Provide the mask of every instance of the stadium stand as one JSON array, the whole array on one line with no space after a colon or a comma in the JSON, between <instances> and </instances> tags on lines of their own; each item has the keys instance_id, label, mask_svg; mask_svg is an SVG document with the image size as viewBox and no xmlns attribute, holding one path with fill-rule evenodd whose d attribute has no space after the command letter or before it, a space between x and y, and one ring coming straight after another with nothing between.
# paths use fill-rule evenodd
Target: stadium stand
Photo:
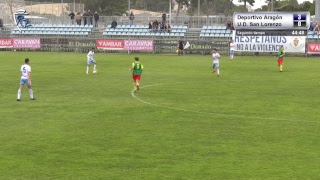
<instances>
[{"instance_id":1,"label":"stadium stand","mask_svg":"<svg viewBox=\"0 0 320 180\"><path fill-rule=\"evenodd\" d=\"M92 32L93 26L93 25L80 26L76 25L67 25L47 24L33 24L33 26L26 28L22 28L21 31L22 29L21 33L16 26L11 32L11 36L18 36L22 35L35 36L51 36L49 35L56 36L87 36Z\"/></svg>"},{"instance_id":2,"label":"stadium stand","mask_svg":"<svg viewBox=\"0 0 320 180\"><path fill-rule=\"evenodd\" d=\"M318 39L319 37L319 35L316 35L313 31L309 31L307 37L309 39Z\"/></svg>"},{"instance_id":3,"label":"stadium stand","mask_svg":"<svg viewBox=\"0 0 320 180\"><path fill-rule=\"evenodd\" d=\"M232 31L230 29L226 29L226 26L203 26L200 33L200 38L228 38L232 36Z\"/></svg>"},{"instance_id":4,"label":"stadium stand","mask_svg":"<svg viewBox=\"0 0 320 180\"><path fill-rule=\"evenodd\" d=\"M111 37L115 36L119 37L120 36L126 37L130 36L139 37L184 37L188 30L188 26L173 26L171 32L168 32L163 30L159 30L149 29L149 25L119 25L115 28L111 28L111 24L110 26L109 24L105 30L104 29L103 36L111 36Z\"/></svg>"}]
</instances>

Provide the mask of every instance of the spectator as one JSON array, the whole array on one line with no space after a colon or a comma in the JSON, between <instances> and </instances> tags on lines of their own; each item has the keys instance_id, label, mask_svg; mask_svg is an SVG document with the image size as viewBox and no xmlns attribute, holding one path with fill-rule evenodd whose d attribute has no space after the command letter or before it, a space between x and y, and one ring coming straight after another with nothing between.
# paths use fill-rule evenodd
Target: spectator
<instances>
[{"instance_id":1,"label":"spectator","mask_svg":"<svg viewBox=\"0 0 320 180\"><path fill-rule=\"evenodd\" d=\"M153 26L152 24L154 23L150 22L149 24L149 28L148 29L152 30Z\"/></svg>"},{"instance_id":2,"label":"spectator","mask_svg":"<svg viewBox=\"0 0 320 180\"><path fill-rule=\"evenodd\" d=\"M314 29L314 25L312 21L309 28L309 31L313 31Z\"/></svg>"},{"instance_id":3,"label":"spectator","mask_svg":"<svg viewBox=\"0 0 320 180\"><path fill-rule=\"evenodd\" d=\"M82 16L82 17L84 21L84 26L87 25L87 17L88 15L86 11L85 10Z\"/></svg>"},{"instance_id":4,"label":"spectator","mask_svg":"<svg viewBox=\"0 0 320 180\"><path fill-rule=\"evenodd\" d=\"M79 25L80 27L82 19L80 12L78 12L76 16L76 21L77 25Z\"/></svg>"},{"instance_id":5,"label":"spectator","mask_svg":"<svg viewBox=\"0 0 320 180\"><path fill-rule=\"evenodd\" d=\"M167 16L165 12L163 12L162 17L162 21L165 25L166 23L166 16Z\"/></svg>"},{"instance_id":6,"label":"spectator","mask_svg":"<svg viewBox=\"0 0 320 180\"><path fill-rule=\"evenodd\" d=\"M232 24L229 20L226 25L226 29L227 29L231 30L232 28Z\"/></svg>"},{"instance_id":7,"label":"spectator","mask_svg":"<svg viewBox=\"0 0 320 180\"><path fill-rule=\"evenodd\" d=\"M316 25L314 29L314 33L315 35L319 35L319 31L320 31L319 25Z\"/></svg>"},{"instance_id":8,"label":"spectator","mask_svg":"<svg viewBox=\"0 0 320 180\"><path fill-rule=\"evenodd\" d=\"M130 26L133 25L133 20L134 22L135 17L133 13L132 11L130 15L129 14Z\"/></svg>"},{"instance_id":9,"label":"spectator","mask_svg":"<svg viewBox=\"0 0 320 180\"><path fill-rule=\"evenodd\" d=\"M88 14L87 12L89 19L89 23L87 24L92 25L93 25L93 15L91 11L89 10L88 9Z\"/></svg>"},{"instance_id":10,"label":"spectator","mask_svg":"<svg viewBox=\"0 0 320 180\"><path fill-rule=\"evenodd\" d=\"M98 24L99 16L97 12L96 11L94 15L95 23L95 27L98 27Z\"/></svg>"},{"instance_id":11,"label":"spectator","mask_svg":"<svg viewBox=\"0 0 320 180\"><path fill-rule=\"evenodd\" d=\"M161 22L159 27L160 31L160 32L164 32L165 30L164 24L165 23Z\"/></svg>"},{"instance_id":12,"label":"spectator","mask_svg":"<svg viewBox=\"0 0 320 180\"><path fill-rule=\"evenodd\" d=\"M153 28L154 32L157 32L159 24L157 20L154 20L153 24Z\"/></svg>"},{"instance_id":13,"label":"spectator","mask_svg":"<svg viewBox=\"0 0 320 180\"><path fill-rule=\"evenodd\" d=\"M171 27L169 23L167 26L167 32L170 33L171 33L172 28Z\"/></svg>"},{"instance_id":14,"label":"spectator","mask_svg":"<svg viewBox=\"0 0 320 180\"><path fill-rule=\"evenodd\" d=\"M110 27L115 29L117 25L117 22L114 20L111 25L112 26Z\"/></svg>"},{"instance_id":15,"label":"spectator","mask_svg":"<svg viewBox=\"0 0 320 180\"><path fill-rule=\"evenodd\" d=\"M74 12L72 12L68 15L71 19L71 23L74 24L74 20L75 16Z\"/></svg>"},{"instance_id":16,"label":"spectator","mask_svg":"<svg viewBox=\"0 0 320 180\"><path fill-rule=\"evenodd\" d=\"M233 23L231 23L231 30L235 30Z\"/></svg>"},{"instance_id":17,"label":"spectator","mask_svg":"<svg viewBox=\"0 0 320 180\"><path fill-rule=\"evenodd\" d=\"M0 19L0 30L3 30L4 29L3 25L3 21L4 20Z\"/></svg>"}]
</instances>

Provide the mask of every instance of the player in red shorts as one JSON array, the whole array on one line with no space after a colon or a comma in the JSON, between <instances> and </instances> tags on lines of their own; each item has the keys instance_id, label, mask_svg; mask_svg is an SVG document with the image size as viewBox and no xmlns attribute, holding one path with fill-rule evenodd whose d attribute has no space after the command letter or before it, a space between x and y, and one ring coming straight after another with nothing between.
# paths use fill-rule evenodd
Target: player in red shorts
<instances>
[{"instance_id":1,"label":"player in red shorts","mask_svg":"<svg viewBox=\"0 0 320 180\"><path fill-rule=\"evenodd\" d=\"M278 65L280 69L280 72L282 72L283 68L282 63L283 65L283 57L285 54L285 52L283 48L283 45L279 45L278 58Z\"/></svg>"},{"instance_id":2,"label":"player in red shorts","mask_svg":"<svg viewBox=\"0 0 320 180\"><path fill-rule=\"evenodd\" d=\"M139 62L139 58L137 57L135 57L135 62L132 63L132 66L130 70L130 71L134 72L132 74L134 75L132 75L134 82L134 92L139 91L140 87L139 88L139 84L141 77L142 72L144 68L144 66Z\"/></svg>"}]
</instances>

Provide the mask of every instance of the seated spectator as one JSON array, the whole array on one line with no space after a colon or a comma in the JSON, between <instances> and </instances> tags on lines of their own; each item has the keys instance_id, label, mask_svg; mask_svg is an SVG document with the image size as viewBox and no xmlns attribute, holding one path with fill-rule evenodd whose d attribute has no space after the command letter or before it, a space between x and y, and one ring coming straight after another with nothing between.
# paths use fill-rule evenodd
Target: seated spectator
<instances>
[{"instance_id":1,"label":"seated spectator","mask_svg":"<svg viewBox=\"0 0 320 180\"><path fill-rule=\"evenodd\" d=\"M117 22L115 21L114 20L111 24L111 28L114 28L115 29L117 25Z\"/></svg>"},{"instance_id":2,"label":"seated spectator","mask_svg":"<svg viewBox=\"0 0 320 180\"><path fill-rule=\"evenodd\" d=\"M171 33L172 28L171 27L169 23L167 26L167 32L170 33Z\"/></svg>"},{"instance_id":3,"label":"seated spectator","mask_svg":"<svg viewBox=\"0 0 320 180\"><path fill-rule=\"evenodd\" d=\"M3 21L4 20L0 19L0 30L3 30L4 26L3 28Z\"/></svg>"},{"instance_id":4,"label":"seated spectator","mask_svg":"<svg viewBox=\"0 0 320 180\"><path fill-rule=\"evenodd\" d=\"M309 31L314 31L314 25L312 21L309 28Z\"/></svg>"},{"instance_id":5,"label":"seated spectator","mask_svg":"<svg viewBox=\"0 0 320 180\"><path fill-rule=\"evenodd\" d=\"M231 30L232 28L232 24L229 20L226 25L226 29L227 29Z\"/></svg>"}]
</instances>

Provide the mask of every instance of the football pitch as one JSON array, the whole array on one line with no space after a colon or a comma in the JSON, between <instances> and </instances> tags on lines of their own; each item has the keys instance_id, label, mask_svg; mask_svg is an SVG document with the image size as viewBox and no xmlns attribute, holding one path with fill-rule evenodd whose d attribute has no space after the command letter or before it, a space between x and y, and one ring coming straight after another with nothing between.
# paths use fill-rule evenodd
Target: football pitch
<instances>
[{"instance_id":1,"label":"football pitch","mask_svg":"<svg viewBox=\"0 0 320 180\"><path fill-rule=\"evenodd\" d=\"M98 73L93 75L91 66L89 75L85 75L86 65L86 54L24 52L0 52L1 65L0 70L0 150L1 164L0 169L1 179L220 179L320 179L320 105L319 91L320 87L320 60L313 58L299 58L287 57L284 61L284 72L279 72L275 57L236 57L232 63L227 56L222 56L220 63L221 77L211 73L212 60L210 56L121 55L107 54L95 54ZM32 70L31 77L36 101L30 101L27 87L24 88L20 102L15 101L19 85L20 69L25 57L29 57ZM142 75L140 92L132 94L132 79L130 69L134 56L138 56L145 69Z\"/></svg>"}]
</instances>

